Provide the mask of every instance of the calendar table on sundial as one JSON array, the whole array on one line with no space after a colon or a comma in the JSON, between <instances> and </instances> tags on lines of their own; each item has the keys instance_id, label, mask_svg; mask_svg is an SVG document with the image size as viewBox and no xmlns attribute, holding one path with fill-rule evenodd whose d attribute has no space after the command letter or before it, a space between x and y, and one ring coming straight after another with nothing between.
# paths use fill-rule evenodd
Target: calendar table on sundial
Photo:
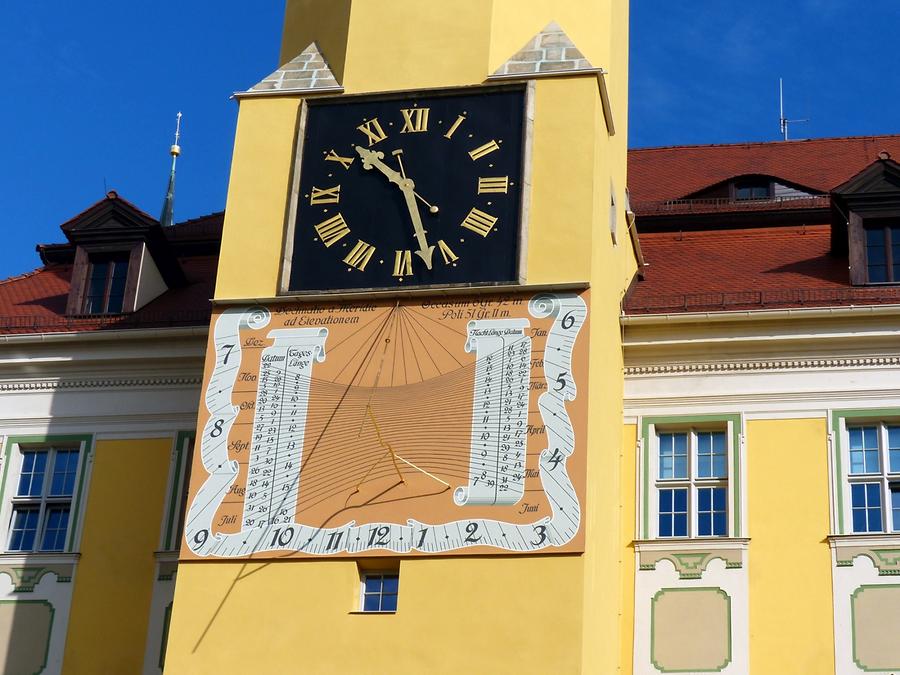
<instances>
[{"instance_id":1,"label":"calendar table on sundial","mask_svg":"<svg viewBox=\"0 0 900 675\"><path fill-rule=\"evenodd\" d=\"M214 314L182 549L183 559L306 556L481 554L581 551L583 536L587 383L588 300L587 291L404 299L357 304L295 302L221 309Z\"/></svg>"}]
</instances>

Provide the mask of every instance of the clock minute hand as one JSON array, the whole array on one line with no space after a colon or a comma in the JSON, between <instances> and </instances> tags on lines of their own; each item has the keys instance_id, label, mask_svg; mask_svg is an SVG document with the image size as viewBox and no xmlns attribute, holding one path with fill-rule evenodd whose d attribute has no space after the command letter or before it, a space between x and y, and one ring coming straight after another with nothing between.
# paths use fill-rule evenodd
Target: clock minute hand
<instances>
[{"instance_id":1,"label":"clock minute hand","mask_svg":"<svg viewBox=\"0 0 900 675\"><path fill-rule=\"evenodd\" d=\"M414 231L419 247L415 252L423 261L428 269L432 269L432 260L434 245L429 247L416 200L414 189L414 183L410 180L405 180L400 186L403 192L413 225Z\"/></svg>"},{"instance_id":2,"label":"clock minute hand","mask_svg":"<svg viewBox=\"0 0 900 675\"><path fill-rule=\"evenodd\" d=\"M432 261L434 246L429 246L416 201L415 184L411 179L405 178L398 172L392 169L381 161L384 156L383 153L369 150L360 146L354 146L363 162L364 169L369 170L376 168L387 177L389 181L397 185L403 193L413 226L414 232L419 248L415 252L423 261L428 269L432 269Z\"/></svg>"}]
</instances>

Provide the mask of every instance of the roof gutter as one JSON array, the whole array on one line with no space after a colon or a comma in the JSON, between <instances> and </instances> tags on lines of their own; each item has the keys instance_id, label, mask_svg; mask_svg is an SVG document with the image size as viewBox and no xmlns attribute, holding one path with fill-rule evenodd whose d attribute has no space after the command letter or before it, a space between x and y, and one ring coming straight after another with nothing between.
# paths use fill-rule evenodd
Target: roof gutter
<instances>
[{"instance_id":1,"label":"roof gutter","mask_svg":"<svg viewBox=\"0 0 900 675\"><path fill-rule=\"evenodd\" d=\"M887 305L853 305L844 307L796 308L772 310L756 310L659 314L623 315L619 319L623 326L736 322L749 322L779 320L792 320L873 316L900 316L900 304L891 304Z\"/></svg>"},{"instance_id":2,"label":"roof gutter","mask_svg":"<svg viewBox=\"0 0 900 675\"><path fill-rule=\"evenodd\" d=\"M58 343L142 340L158 338L205 337L208 333L208 326L199 326L171 328L133 329L48 333L19 334L13 335L0 335L0 344L23 344Z\"/></svg>"}]
</instances>

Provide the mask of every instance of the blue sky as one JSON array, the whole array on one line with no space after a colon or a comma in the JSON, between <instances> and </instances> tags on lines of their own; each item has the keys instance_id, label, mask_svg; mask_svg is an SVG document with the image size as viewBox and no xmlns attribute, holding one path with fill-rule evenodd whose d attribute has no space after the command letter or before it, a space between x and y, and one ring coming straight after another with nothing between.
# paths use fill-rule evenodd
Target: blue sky
<instances>
[{"instance_id":1,"label":"blue sky","mask_svg":"<svg viewBox=\"0 0 900 675\"><path fill-rule=\"evenodd\" d=\"M175 217L180 221L224 208L237 105L227 99L232 92L249 87L277 66L283 6L281 0L199 2L195 0L117 3L85 0L78 2L0 2L0 65L3 87L0 128L6 130L0 174L3 244L0 248L0 278L28 271L39 265L34 244L63 241L57 226L113 189L156 217L165 192L175 113L184 112ZM740 6L718 0L666 3L655 0L632 0L630 146L760 141L778 139L777 82L784 76L788 115L812 119L793 128L792 137L900 133L900 70L894 46L900 25L900 3L896 0L797 0L791 3L762 0Z\"/></svg>"}]
</instances>

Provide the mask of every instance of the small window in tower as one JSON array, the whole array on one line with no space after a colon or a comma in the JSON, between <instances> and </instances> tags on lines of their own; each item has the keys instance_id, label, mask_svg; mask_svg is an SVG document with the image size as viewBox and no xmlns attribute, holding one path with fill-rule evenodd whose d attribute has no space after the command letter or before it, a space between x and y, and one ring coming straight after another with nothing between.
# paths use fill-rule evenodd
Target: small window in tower
<instances>
[{"instance_id":1,"label":"small window in tower","mask_svg":"<svg viewBox=\"0 0 900 675\"><path fill-rule=\"evenodd\" d=\"M734 184L734 199L738 201L761 200L770 199L772 194L772 186L770 180L763 178L753 179L737 181Z\"/></svg>"},{"instance_id":2,"label":"small window in tower","mask_svg":"<svg viewBox=\"0 0 900 675\"><path fill-rule=\"evenodd\" d=\"M362 575L361 580L361 602L360 611L365 612L391 613L397 611L397 604L399 589L399 570L386 572L369 572Z\"/></svg>"},{"instance_id":3,"label":"small window in tower","mask_svg":"<svg viewBox=\"0 0 900 675\"><path fill-rule=\"evenodd\" d=\"M92 256L88 273L87 285L84 297L83 314L114 314L122 312L128 271L128 254L115 254L103 256Z\"/></svg>"}]
</instances>

